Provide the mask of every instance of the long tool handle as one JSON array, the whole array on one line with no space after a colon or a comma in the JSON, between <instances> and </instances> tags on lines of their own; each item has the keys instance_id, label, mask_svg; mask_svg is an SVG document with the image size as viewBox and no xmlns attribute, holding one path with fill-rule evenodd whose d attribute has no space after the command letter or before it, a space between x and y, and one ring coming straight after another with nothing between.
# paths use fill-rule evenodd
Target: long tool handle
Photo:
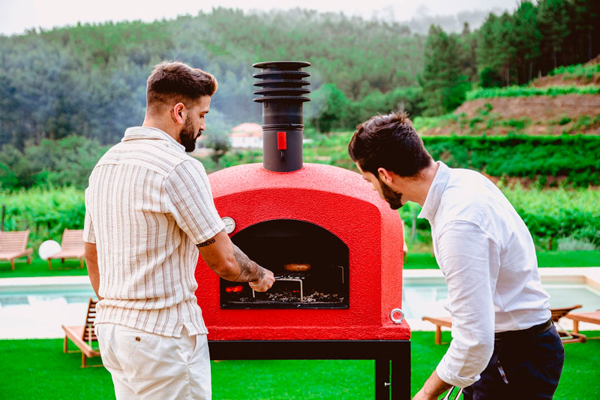
<instances>
[{"instance_id":1,"label":"long tool handle","mask_svg":"<svg viewBox=\"0 0 600 400\"><path fill-rule=\"evenodd\" d=\"M447 395L442 399L445 400L450 400L450 397L452 393L456 387L454 385L447 393ZM460 398L459 397L462 393L463 392L463 388L460 388L458 392L454 398L456 399Z\"/></svg>"}]
</instances>

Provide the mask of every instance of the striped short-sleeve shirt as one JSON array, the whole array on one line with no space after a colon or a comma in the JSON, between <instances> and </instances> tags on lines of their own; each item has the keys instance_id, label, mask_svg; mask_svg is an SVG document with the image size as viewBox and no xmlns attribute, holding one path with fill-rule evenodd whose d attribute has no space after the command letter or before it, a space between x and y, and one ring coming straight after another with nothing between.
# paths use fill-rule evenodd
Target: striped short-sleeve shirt
<instances>
[{"instance_id":1,"label":"striped short-sleeve shirt","mask_svg":"<svg viewBox=\"0 0 600 400\"><path fill-rule=\"evenodd\" d=\"M199 254L196 245L211 238L225 228L215 208L207 176L202 164L185 153L184 147L163 131L149 127L134 127L127 130L121 142L110 149L100 160L91 174L85 196L86 210L84 240L97 246L100 280L99 293L104 299L97 304L96 324L114 323L165 336L180 337L183 326L192 334L206 334L207 330L195 294L198 284L195 278L195 269Z\"/></svg>"}]
</instances>

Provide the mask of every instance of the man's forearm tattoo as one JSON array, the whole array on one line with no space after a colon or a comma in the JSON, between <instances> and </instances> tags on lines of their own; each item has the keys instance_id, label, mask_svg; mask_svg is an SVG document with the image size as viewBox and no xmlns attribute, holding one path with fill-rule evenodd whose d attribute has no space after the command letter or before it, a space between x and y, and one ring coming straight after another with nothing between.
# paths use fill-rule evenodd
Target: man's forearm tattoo
<instances>
[{"instance_id":1,"label":"man's forearm tattoo","mask_svg":"<svg viewBox=\"0 0 600 400\"><path fill-rule=\"evenodd\" d=\"M216 242L216 239L214 238L212 238L204 242L197 245L197 247L205 247L210 245Z\"/></svg>"},{"instance_id":2,"label":"man's forearm tattoo","mask_svg":"<svg viewBox=\"0 0 600 400\"><path fill-rule=\"evenodd\" d=\"M246 254L241 251L236 245L233 245L234 252L234 256L237 262L240 269L240 272L238 276L234 281L237 282L248 282L257 280L262 279L265 273L263 268L256 263L249 259Z\"/></svg>"}]
</instances>

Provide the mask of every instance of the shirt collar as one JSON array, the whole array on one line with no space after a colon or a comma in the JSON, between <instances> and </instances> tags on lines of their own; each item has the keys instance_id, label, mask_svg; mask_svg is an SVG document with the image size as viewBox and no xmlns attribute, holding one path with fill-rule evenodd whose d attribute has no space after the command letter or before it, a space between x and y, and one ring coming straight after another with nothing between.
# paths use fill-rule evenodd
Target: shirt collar
<instances>
[{"instance_id":1,"label":"shirt collar","mask_svg":"<svg viewBox=\"0 0 600 400\"><path fill-rule=\"evenodd\" d=\"M439 166L428 192L424 205L418 217L427 219L431 222L434 218L438 209L442 195L447 185L450 175L450 169L447 165L440 161L437 161Z\"/></svg>"},{"instance_id":2,"label":"shirt collar","mask_svg":"<svg viewBox=\"0 0 600 400\"><path fill-rule=\"evenodd\" d=\"M131 127L127 129L123 138L121 141L126 142L136 140L163 140L175 145L179 149L183 152L185 152L185 147L181 144L177 142L174 138L165 132L160 129L152 127L146 126L140 126L136 127Z\"/></svg>"}]
</instances>

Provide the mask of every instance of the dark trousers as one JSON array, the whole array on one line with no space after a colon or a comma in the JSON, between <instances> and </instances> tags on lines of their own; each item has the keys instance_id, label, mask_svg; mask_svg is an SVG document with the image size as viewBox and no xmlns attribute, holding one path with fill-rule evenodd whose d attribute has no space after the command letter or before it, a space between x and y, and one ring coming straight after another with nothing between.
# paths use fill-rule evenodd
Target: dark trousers
<instances>
[{"instance_id":1,"label":"dark trousers","mask_svg":"<svg viewBox=\"0 0 600 400\"><path fill-rule=\"evenodd\" d=\"M497 334L493 354L487 367L481 374L481 378L471 386L464 389L464 399L507 399L511 400L524 399L552 399L558 385L564 362L564 347L555 327L551 325L550 329L540 332L512 332L508 335Z\"/></svg>"}]
</instances>

